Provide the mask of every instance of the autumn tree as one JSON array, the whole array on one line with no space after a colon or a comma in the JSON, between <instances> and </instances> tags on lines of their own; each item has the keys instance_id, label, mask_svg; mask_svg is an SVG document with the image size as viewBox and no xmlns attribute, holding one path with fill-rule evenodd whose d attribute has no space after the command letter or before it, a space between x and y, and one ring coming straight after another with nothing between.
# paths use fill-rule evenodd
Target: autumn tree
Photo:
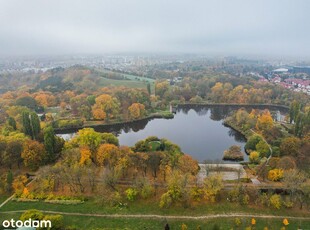
<instances>
[{"instance_id":1,"label":"autumn tree","mask_svg":"<svg viewBox=\"0 0 310 230\"><path fill-rule=\"evenodd\" d=\"M299 139L295 137L288 137L284 139L283 140L280 146L280 151L281 155L287 155L294 156L296 157L300 148L301 143L300 139Z\"/></svg>"},{"instance_id":2,"label":"autumn tree","mask_svg":"<svg viewBox=\"0 0 310 230\"><path fill-rule=\"evenodd\" d=\"M302 197L306 194L306 190L304 194L303 189L307 188L303 186L306 184L305 183L307 180L307 176L304 172L294 169L293 169L285 172L284 175L283 183L285 187L290 193L291 202L292 201L298 201L300 205L300 208L301 210L304 202L304 198L306 197Z\"/></svg>"},{"instance_id":3,"label":"autumn tree","mask_svg":"<svg viewBox=\"0 0 310 230\"><path fill-rule=\"evenodd\" d=\"M71 141L75 142L76 141L79 146L85 146L89 147L92 152L94 153L99 146L102 140L102 136L100 133L96 132L95 132L93 128L85 128L78 131L76 138L73 138L75 139Z\"/></svg>"},{"instance_id":4,"label":"autumn tree","mask_svg":"<svg viewBox=\"0 0 310 230\"><path fill-rule=\"evenodd\" d=\"M156 82L155 85L155 91L156 95L160 96L162 98L166 91L167 92L169 89L169 83L167 81L164 81L160 82Z\"/></svg>"},{"instance_id":5,"label":"autumn tree","mask_svg":"<svg viewBox=\"0 0 310 230\"><path fill-rule=\"evenodd\" d=\"M43 165L46 161L47 157L47 154L44 145L36 141L32 141L30 140L24 143L23 152L21 153L21 157L23 158L25 166L29 167L31 170L35 170L39 168L39 166Z\"/></svg>"},{"instance_id":6,"label":"autumn tree","mask_svg":"<svg viewBox=\"0 0 310 230\"><path fill-rule=\"evenodd\" d=\"M198 161L193 159L190 155L186 154L183 155L182 154L178 160L178 169L183 173L189 173L194 176L199 172L199 168Z\"/></svg>"},{"instance_id":7,"label":"autumn tree","mask_svg":"<svg viewBox=\"0 0 310 230\"><path fill-rule=\"evenodd\" d=\"M81 146L80 149L80 164L83 165L89 165L91 162L92 153L91 152L89 148L90 147L85 146Z\"/></svg>"},{"instance_id":8,"label":"autumn tree","mask_svg":"<svg viewBox=\"0 0 310 230\"><path fill-rule=\"evenodd\" d=\"M224 186L222 178L223 177L219 174L215 174L217 175L210 175L204 179L204 187L205 199L206 199L212 202L215 202L217 194L222 190Z\"/></svg>"},{"instance_id":9,"label":"autumn tree","mask_svg":"<svg viewBox=\"0 0 310 230\"><path fill-rule=\"evenodd\" d=\"M116 116L119 110L119 101L115 98L107 94L103 94L99 96L98 96L95 101L96 101L95 105L93 107L93 112L96 111L98 111L98 109L102 111L106 114L106 119L108 119L112 118Z\"/></svg>"},{"instance_id":10,"label":"autumn tree","mask_svg":"<svg viewBox=\"0 0 310 230\"><path fill-rule=\"evenodd\" d=\"M116 146L112 144L103 144L101 145L100 145L96 154L96 161L98 165L103 166L108 166L109 168L113 168L116 164L117 161L120 154L119 148Z\"/></svg>"},{"instance_id":11,"label":"autumn tree","mask_svg":"<svg viewBox=\"0 0 310 230\"><path fill-rule=\"evenodd\" d=\"M146 112L145 110L145 106L143 104L137 103L133 103L129 108L128 106L129 113L131 118L136 119L137 119L144 116Z\"/></svg>"},{"instance_id":12,"label":"autumn tree","mask_svg":"<svg viewBox=\"0 0 310 230\"><path fill-rule=\"evenodd\" d=\"M102 109L95 107L92 108L92 113L95 120L104 120L106 118L106 114Z\"/></svg>"},{"instance_id":13,"label":"autumn tree","mask_svg":"<svg viewBox=\"0 0 310 230\"><path fill-rule=\"evenodd\" d=\"M270 110L265 110L262 114L258 116L257 122L256 125L256 129L261 131L266 130L268 130L272 128L273 126L273 119L269 111Z\"/></svg>"}]
</instances>

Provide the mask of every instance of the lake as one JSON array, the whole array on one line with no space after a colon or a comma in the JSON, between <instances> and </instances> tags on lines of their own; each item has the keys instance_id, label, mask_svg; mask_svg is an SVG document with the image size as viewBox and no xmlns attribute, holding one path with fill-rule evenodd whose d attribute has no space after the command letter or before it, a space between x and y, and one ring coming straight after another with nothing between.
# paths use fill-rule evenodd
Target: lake
<instances>
[{"instance_id":1,"label":"lake","mask_svg":"<svg viewBox=\"0 0 310 230\"><path fill-rule=\"evenodd\" d=\"M149 136L156 136L168 139L180 146L182 151L192 156L200 162L207 161L221 161L224 150L228 149L230 146L235 145L241 146L243 153L246 140L244 136L238 132L230 128L223 125L223 120L232 112L243 106L232 106L212 105L208 106L202 105L184 105L178 107L177 111L173 119L152 119L132 122L125 124L120 124L108 126L99 126L94 129L99 132L112 132L117 136L121 145L133 146L138 141L144 139ZM250 112L252 108L259 109L267 109L271 110L275 120L283 120L286 110L280 108L264 106L247 106L247 110ZM63 137L67 140L72 138L75 134L73 131L56 135ZM246 153L245 160L248 160Z\"/></svg>"},{"instance_id":2,"label":"lake","mask_svg":"<svg viewBox=\"0 0 310 230\"><path fill-rule=\"evenodd\" d=\"M132 146L138 141L146 138L150 136L155 136L168 139L180 146L183 152L188 154L200 162L209 161L217 162L221 161L224 151L233 145L241 146L243 153L246 140L244 136L238 132L230 128L223 125L223 120L232 112L244 106L236 105L232 106L216 105L179 105L175 115L173 119L148 119L132 122L125 124L119 124L107 126L98 126L93 129L99 132L112 132L118 137L120 145ZM286 109L277 108L276 106L246 106L245 108L250 112L252 108L257 109L269 109L273 115L275 120L283 120L287 111ZM56 135L63 137L66 140L70 139L75 135L75 131L66 131ZM249 157L244 153L246 162Z\"/></svg>"}]
</instances>

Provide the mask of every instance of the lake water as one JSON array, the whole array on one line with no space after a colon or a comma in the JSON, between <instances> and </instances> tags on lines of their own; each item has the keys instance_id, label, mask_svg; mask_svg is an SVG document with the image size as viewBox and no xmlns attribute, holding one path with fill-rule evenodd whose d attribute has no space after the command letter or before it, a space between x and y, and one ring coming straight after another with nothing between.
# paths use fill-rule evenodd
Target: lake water
<instances>
[{"instance_id":1,"label":"lake water","mask_svg":"<svg viewBox=\"0 0 310 230\"><path fill-rule=\"evenodd\" d=\"M96 131L101 132L111 132L118 136L119 141L121 145L133 146L138 141L146 138L149 136L156 136L170 140L180 146L183 152L192 156L200 162L205 160L212 161L220 161L223 156L223 152L231 146L236 145L241 146L243 153L246 140L244 136L232 129L223 125L223 120L233 111L234 111L242 106L190 106L179 106L173 119L153 119L133 122L126 124L121 124L108 126L100 126L95 128ZM285 112L272 108L268 108L273 111L274 119L282 120ZM57 134L69 140L75 133L59 134ZM248 161L248 157L245 153L245 160ZM256 107L260 110L265 108ZM247 109L251 111L252 106Z\"/></svg>"},{"instance_id":2,"label":"lake water","mask_svg":"<svg viewBox=\"0 0 310 230\"><path fill-rule=\"evenodd\" d=\"M233 145L240 145L243 151L246 139L241 134L222 124L224 116L218 116L216 109L207 108L197 109L188 109L184 108L178 110L173 119L166 120L164 119L155 119L148 122L143 129L138 130L130 129L121 130L118 136L121 145L125 145L132 146L139 140L143 139L149 136L157 136L160 138L165 138L175 143L181 147L182 151L192 156L200 162L207 160L218 160L222 159L223 153L228 148Z\"/></svg>"}]
</instances>

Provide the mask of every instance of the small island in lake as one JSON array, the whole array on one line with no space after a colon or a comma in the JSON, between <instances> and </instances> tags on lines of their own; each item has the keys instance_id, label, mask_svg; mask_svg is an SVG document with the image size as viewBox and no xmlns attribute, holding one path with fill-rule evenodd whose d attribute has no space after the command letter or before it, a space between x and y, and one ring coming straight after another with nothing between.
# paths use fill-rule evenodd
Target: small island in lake
<instances>
[{"instance_id":1,"label":"small island in lake","mask_svg":"<svg viewBox=\"0 0 310 230\"><path fill-rule=\"evenodd\" d=\"M243 161L244 159L243 152L242 154L241 148L240 146L234 145L229 148L229 149L224 151L223 160L239 161Z\"/></svg>"}]
</instances>

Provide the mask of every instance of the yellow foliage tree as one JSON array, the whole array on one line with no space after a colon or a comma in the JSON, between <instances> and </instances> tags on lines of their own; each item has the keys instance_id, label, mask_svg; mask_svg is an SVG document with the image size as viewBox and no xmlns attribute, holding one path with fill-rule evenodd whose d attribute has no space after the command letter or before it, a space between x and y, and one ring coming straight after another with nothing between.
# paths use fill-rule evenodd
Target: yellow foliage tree
<instances>
[{"instance_id":1,"label":"yellow foliage tree","mask_svg":"<svg viewBox=\"0 0 310 230\"><path fill-rule=\"evenodd\" d=\"M109 119L115 116L119 111L119 106L120 108L119 102L117 99L107 94L102 94L95 99L96 102L94 106L93 107L93 112L94 114L94 110L99 114L97 115L103 116L103 113L99 113L98 110L102 110L105 114L105 118L108 119Z\"/></svg>"},{"instance_id":2,"label":"yellow foliage tree","mask_svg":"<svg viewBox=\"0 0 310 230\"><path fill-rule=\"evenodd\" d=\"M108 165L110 168L115 166L115 165L118 160L119 154L120 156L120 151L118 147L112 144L103 144L99 146L96 156L96 160L97 164L101 166Z\"/></svg>"},{"instance_id":3,"label":"yellow foliage tree","mask_svg":"<svg viewBox=\"0 0 310 230\"><path fill-rule=\"evenodd\" d=\"M268 130L272 128L273 126L273 119L269 111L270 110L265 110L262 114L258 116L257 122L256 125L256 129L261 131L266 130Z\"/></svg>"}]
</instances>

